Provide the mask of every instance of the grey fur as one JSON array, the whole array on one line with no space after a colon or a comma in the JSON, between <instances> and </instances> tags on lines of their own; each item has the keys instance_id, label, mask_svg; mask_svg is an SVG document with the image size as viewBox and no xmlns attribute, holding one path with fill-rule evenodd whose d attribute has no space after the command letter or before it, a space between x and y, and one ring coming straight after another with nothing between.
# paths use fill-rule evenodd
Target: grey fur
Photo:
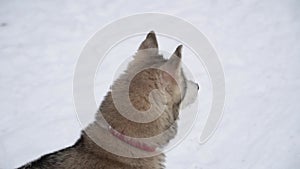
<instances>
[{"instance_id":1,"label":"grey fur","mask_svg":"<svg viewBox=\"0 0 300 169\"><path fill-rule=\"evenodd\" d=\"M85 168L92 169L160 169L164 168L165 155L162 153L153 157L137 158L122 157L106 151L95 143L90 137L90 133L107 144L113 144L115 148L122 148L133 153L145 153L127 145L111 135L106 129L98 125L103 119L99 116L100 112L107 122L116 130L126 135L133 137L150 137L156 135L169 128L172 129L167 133L153 142L158 146L162 147L168 143L176 134L177 130L177 126L176 121L178 118L180 104L185 98L189 98L190 102L194 100L196 96L190 97L188 93L197 93L197 84L193 82L186 80L180 66L181 58L181 45L173 53L179 57L172 56L168 61L158 54L158 45L155 34L152 30L147 36L140 46L138 51L153 48L154 50L149 57L146 53L141 54L137 53L134 57L134 60L130 63L126 72L117 79L112 86L112 91L122 93L124 84L129 75L144 66L154 65L157 67L163 67L172 71L180 84L176 86L171 78L159 71L155 70L147 70L136 77L133 81L132 86L134 90L129 90L132 103L138 110L145 111L149 106L149 100L148 96L150 91L156 88L165 95L167 109L158 119L150 123L141 124L130 121L122 116L117 110L114 105L112 99L111 91L110 90L102 103L96 116L96 121L89 125L82 133L81 137L74 145L50 154L45 155L33 162L21 167L23 169L81 169ZM161 82L164 88L157 87L158 82L161 77L166 81Z\"/></svg>"}]
</instances>

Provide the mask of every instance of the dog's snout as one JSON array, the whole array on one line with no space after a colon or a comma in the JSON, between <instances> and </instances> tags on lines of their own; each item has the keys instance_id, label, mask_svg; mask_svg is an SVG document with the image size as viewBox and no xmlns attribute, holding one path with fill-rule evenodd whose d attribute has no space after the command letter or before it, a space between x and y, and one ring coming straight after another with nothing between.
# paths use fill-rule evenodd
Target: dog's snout
<instances>
[{"instance_id":1,"label":"dog's snout","mask_svg":"<svg viewBox=\"0 0 300 169\"><path fill-rule=\"evenodd\" d=\"M198 83L196 83L197 87L198 91L199 89L200 88Z\"/></svg>"}]
</instances>

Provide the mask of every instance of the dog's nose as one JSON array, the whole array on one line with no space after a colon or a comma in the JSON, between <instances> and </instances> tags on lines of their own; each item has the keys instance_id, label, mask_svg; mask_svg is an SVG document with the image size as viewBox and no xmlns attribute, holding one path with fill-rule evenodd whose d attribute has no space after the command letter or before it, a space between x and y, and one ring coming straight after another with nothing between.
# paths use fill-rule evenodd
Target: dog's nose
<instances>
[{"instance_id":1,"label":"dog's nose","mask_svg":"<svg viewBox=\"0 0 300 169\"><path fill-rule=\"evenodd\" d=\"M199 89L200 88L198 83L196 83L197 87L198 91Z\"/></svg>"}]
</instances>

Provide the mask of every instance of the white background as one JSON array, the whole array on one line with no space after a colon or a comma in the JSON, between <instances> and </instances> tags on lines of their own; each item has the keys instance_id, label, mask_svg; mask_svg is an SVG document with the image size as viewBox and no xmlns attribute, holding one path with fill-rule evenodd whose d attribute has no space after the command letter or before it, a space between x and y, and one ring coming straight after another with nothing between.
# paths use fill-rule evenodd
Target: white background
<instances>
[{"instance_id":1,"label":"white background","mask_svg":"<svg viewBox=\"0 0 300 169\"><path fill-rule=\"evenodd\" d=\"M162 12L180 17L190 22L206 35L214 45L224 67L226 81L227 97L223 118L214 136L204 145L198 144L200 133L200 121L196 124L189 136L178 146L168 153L166 166L170 169L255 169L263 169L267 168L280 169L295 169L300 167L300 111L300 76L299 72L300 62L299 48L300 40L299 2L292 0L281 1L277 0L269 1L260 0L248 1L216 1L148 1L126 2L121 0L117 1L47 1L22 1L9 0L0 2L0 145L0 168L15 168L44 154L49 153L73 144L79 138L80 130L74 111L72 93L72 80L74 67L81 50L87 40L98 30L106 24L122 17L137 13L148 12ZM100 92L98 98L100 102L104 93ZM104 75L109 81L111 77Z\"/></svg>"}]
</instances>

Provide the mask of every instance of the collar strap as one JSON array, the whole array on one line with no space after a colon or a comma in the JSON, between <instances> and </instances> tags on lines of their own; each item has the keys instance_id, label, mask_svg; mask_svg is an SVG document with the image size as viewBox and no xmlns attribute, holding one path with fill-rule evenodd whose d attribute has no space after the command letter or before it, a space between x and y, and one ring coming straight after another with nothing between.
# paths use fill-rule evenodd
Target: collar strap
<instances>
[{"instance_id":1,"label":"collar strap","mask_svg":"<svg viewBox=\"0 0 300 169\"><path fill-rule=\"evenodd\" d=\"M142 143L136 140L134 140L127 136L122 134L115 130L111 127L109 125L108 129L111 134L120 140L138 149L148 152L154 152L156 149L156 147L145 144L147 143Z\"/></svg>"}]
</instances>

